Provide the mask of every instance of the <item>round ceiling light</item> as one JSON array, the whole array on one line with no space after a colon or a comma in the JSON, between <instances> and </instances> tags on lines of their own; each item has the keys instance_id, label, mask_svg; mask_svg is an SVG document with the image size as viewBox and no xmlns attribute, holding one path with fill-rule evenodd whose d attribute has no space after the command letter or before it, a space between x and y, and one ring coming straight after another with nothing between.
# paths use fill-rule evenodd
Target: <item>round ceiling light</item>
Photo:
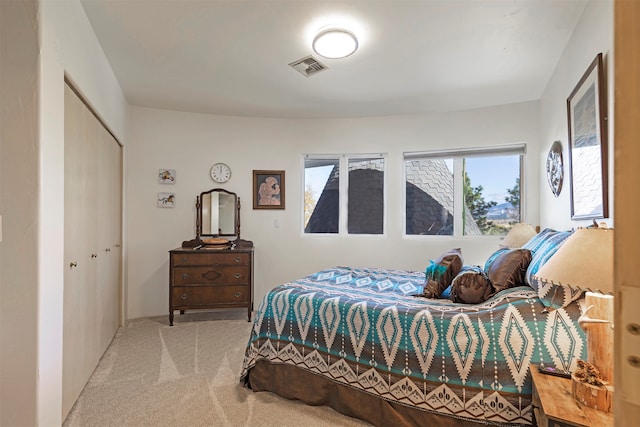
<instances>
[{"instance_id":1,"label":"round ceiling light","mask_svg":"<svg viewBox=\"0 0 640 427\"><path fill-rule=\"evenodd\" d=\"M319 55L326 58L333 59L344 58L354 53L358 48L358 41L354 34L342 28L330 28L319 32L314 39L312 46L314 51Z\"/></svg>"}]
</instances>

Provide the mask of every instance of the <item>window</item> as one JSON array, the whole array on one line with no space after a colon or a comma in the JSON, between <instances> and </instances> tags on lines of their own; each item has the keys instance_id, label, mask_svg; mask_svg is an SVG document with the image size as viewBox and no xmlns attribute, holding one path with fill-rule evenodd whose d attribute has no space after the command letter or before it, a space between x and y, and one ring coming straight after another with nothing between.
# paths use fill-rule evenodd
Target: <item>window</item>
<instances>
[{"instance_id":1,"label":"window","mask_svg":"<svg viewBox=\"0 0 640 427\"><path fill-rule=\"evenodd\" d=\"M383 155L351 155L317 156L307 155L304 160L304 232L310 234L384 234L385 188L384 171L385 160Z\"/></svg>"},{"instance_id":2,"label":"window","mask_svg":"<svg viewBox=\"0 0 640 427\"><path fill-rule=\"evenodd\" d=\"M510 146L476 149L413 153L405 153L405 219L407 235L505 235L514 224L521 221L522 205L520 201L523 157L525 153L525 145L510 145Z\"/></svg>"}]
</instances>

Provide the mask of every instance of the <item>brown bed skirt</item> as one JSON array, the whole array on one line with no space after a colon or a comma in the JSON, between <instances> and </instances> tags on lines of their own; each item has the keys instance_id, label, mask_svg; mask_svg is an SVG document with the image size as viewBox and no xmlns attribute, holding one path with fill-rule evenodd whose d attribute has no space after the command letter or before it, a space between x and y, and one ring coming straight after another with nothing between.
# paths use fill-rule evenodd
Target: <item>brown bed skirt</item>
<instances>
[{"instance_id":1,"label":"brown bed skirt","mask_svg":"<svg viewBox=\"0 0 640 427\"><path fill-rule=\"evenodd\" d=\"M299 400L307 404L317 406L328 406L345 415L366 421L376 426L399 426L475 427L490 424L485 421L472 421L427 411L385 400L364 391L334 382L321 376L294 366L285 364L274 364L264 360L258 360L254 367L250 369L245 380L245 384L254 391L269 391L288 399Z\"/></svg>"}]
</instances>

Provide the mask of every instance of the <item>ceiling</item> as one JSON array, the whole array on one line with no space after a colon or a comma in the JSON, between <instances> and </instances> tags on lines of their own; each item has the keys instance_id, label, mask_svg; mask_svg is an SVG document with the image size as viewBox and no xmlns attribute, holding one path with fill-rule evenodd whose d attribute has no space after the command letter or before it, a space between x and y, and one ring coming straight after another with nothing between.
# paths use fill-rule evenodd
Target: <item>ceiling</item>
<instances>
[{"instance_id":1,"label":"ceiling","mask_svg":"<svg viewBox=\"0 0 640 427\"><path fill-rule=\"evenodd\" d=\"M456 111L539 99L585 7L586 0L373 0L354 1L280 0L80 0L130 105L190 112L263 117L351 117ZM356 53L344 59L325 59L312 52L311 42L316 32L325 25L345 25L359 37L360 47ZM307 78L287 64L312 54L329 68Z\"/></svg>"}]
</instances>

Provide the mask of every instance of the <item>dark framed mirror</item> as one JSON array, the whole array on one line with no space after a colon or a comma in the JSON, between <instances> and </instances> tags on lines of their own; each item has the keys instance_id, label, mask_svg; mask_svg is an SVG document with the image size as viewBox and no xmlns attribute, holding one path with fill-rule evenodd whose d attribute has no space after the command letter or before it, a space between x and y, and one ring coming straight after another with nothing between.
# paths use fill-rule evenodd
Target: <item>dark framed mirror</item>
<instances>
[{"instance_id":1,"label":"dark framed mirror","mask_svg":"<svg viewBox=\"0 0 640 427\"><path fill-rule=\"evenodd\" d=\"M203 237L227 237L231 240L240 239L240 222L239 218L240 204L240 200L237 194L223 189L211 189L200 194L196 201L196 239Z\"/></svg>"}]
</instances>

